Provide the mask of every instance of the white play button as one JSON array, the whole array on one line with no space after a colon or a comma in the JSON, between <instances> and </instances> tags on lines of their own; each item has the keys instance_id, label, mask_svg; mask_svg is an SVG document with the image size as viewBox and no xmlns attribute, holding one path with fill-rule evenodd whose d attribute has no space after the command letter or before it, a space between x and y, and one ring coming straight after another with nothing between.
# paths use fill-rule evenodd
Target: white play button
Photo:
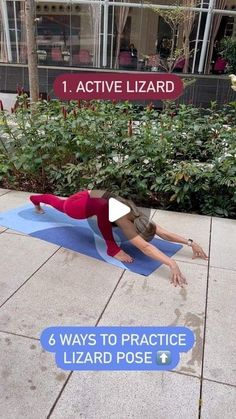
<instances>
[{"instance_id":1,"label":"white play button","mask_svg":"<svg viewBox=\"0 0 236 419\"><path fill-rule=\"evenodd\" d=\"M130 212L130 207L117 200L113 198L110 198L109 201L109 221L112 222L116 221L117 220Z\"/></svg>"}]
</instances>

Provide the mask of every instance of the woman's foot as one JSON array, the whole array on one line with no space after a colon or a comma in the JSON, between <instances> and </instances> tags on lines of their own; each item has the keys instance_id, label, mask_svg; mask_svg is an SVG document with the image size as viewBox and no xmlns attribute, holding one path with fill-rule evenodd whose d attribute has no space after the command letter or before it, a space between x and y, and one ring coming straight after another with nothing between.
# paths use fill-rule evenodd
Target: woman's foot
<instances>
[{"instance_id":1,"label":"woman's foot","mask_svg":"<svg viewBox=\"0 0 236 419\"><path fill-rule=\"evenodd\" d=\"M134 259L123 251L124 250L121 250L113 257L122 262L131 263L132 263Z\"/></svg>"},{"instance_id":2,"label":"woman's foot","mask_svg":"<svg viewBox=\"0 0 236 419\"><path fill-rule=\"evenodd\" d=\"M35 205L35 209L36 213L41 214L45 213L45 212L41 207L40 205Z\"/></svg>"}]
</instances>

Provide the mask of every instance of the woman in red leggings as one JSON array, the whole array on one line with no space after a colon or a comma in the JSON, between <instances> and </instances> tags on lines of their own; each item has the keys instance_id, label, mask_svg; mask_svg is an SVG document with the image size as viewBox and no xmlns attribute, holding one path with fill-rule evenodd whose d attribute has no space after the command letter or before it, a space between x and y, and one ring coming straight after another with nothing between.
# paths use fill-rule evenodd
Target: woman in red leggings
<instances>
[{"instance_id":1,"label":"woman in red leggings","mask_svg":"<svg viewBox=\"0 0 236 419\"><path fill-rule=\"evenodd\" d=\"M123 232L130 242L146 255L161 262L169 267L171 271L171 282L176 286L182 286L186 283L186 279L182 274L176 262L153 246L150 242L156 234L165 240L190 245L193 251L193 257L199 257L207 259L207 256L199 245L191 239L187 239L176 234L168 231L152 222L135 206L133 202L115 196L115 195L98 191L85 190L72 195L68 198L63 199L51 194L33 195L29 197L38 213L45 213L39 204L43 203L47 204L75 219L85 219L93 216L97 216L97 222L107 246L107 254L123 262L131 263L134 259L123 251L115 242L112 231L112 224L109 220L109 214L108 199L112 196L129 206L131 210L128 214L115 221L115 224L122 229Z\"/></svg>"}]
</instances>

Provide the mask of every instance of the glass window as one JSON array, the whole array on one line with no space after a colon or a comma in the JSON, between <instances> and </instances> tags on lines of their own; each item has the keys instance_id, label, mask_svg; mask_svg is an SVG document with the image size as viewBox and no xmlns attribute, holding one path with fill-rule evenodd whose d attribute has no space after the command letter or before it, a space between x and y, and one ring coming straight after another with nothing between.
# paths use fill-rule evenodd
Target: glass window
<instances>
[{"instance_id":1,"label":"glass window","mask_svg":"<svg viewBox=\"0 0 236 419\"><path fill-rule=\"evenodd\" d=\"M49 0L41 1L36 1L36 28L38 63L42 65L104 68L127 70L197 72L201 54L207 14L196 12L185 12L177 20L173 26L169 17L165 13L152 10L144 0L127 0L128 5L115 6L116 2L121 0L110 1L107 13L103 0L95 4L88 0L87 3L80 3L76 0L59 2ZM0 2L0 62L27 63L27 51L25 17L25 2L18 0L13 1ZM205 60L204 71L207 73L216 71L213 65L218 53L217 47L223 37L236 37L236 18L232 15L213 14L211 25L211 30L205 53ZM179 0L179 5L187 5L208 7L207 1L189 0ZM216 0L217 8L235 9L234 0ZM151 0L150 3L155 5L176 5L177 0ZM133 3L140 4L141 7L135 7Z\"/></svg>"},{"instance_id":2,"label":"glass window","mask_svg":"<svg viewBox=\"0 0 236 419\"><path fill-rule=\"evenodd\" d=\"M39 61L51 65L66 65L82 67L96 66L100 65L99 57L100 47L99 37L101 20L100 16L102 8L98 5L89 5L76 3L66 4L49 2L41 3L36 7L38 20L37 29L37 38Z\"/></svg>"},{"instance_id":3,"label":"glass window","mask_svg":"<svg viewBox=\"0 0 236 419\"><path fill-rule=\"evenodd\" d=\"M0 62L6 62L8 61L7 57L6 42L5 36L4 25L2 13L2 9L0 7Z\"/></svg>"}]
</instances>

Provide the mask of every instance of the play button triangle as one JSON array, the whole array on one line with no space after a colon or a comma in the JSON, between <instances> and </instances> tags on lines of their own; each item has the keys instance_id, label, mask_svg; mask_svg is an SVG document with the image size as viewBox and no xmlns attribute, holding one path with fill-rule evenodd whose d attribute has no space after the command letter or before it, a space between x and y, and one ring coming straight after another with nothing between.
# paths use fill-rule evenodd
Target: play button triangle
<instances>
[{"instance_id":1,"label":"play button triangle","mask_svg":"<svg viewBox=\"0 0 236 419\"><path fill-rule=\"evenodd\" d=\"M117 200L113 198L110 198L109 201L109 221L112 222L116 221L117 220L130 212L130 207Z\"/></svg>"}]
</instances>

